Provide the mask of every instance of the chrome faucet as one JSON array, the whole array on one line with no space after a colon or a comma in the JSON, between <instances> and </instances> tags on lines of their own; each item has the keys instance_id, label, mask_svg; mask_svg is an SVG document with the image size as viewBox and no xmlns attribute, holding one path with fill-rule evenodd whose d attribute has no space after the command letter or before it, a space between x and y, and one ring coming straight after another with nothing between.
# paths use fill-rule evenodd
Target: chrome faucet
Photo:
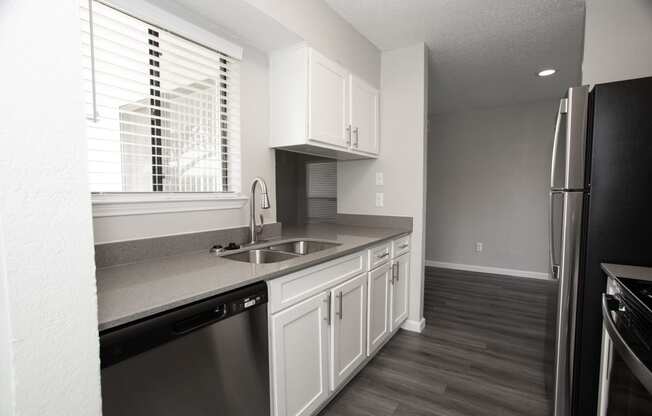
<instances>
[{"instance_id":1,"label":"chrome faucet","mask_svg":"<svg viewBox=\"0 0 652 416\"><path fill-rule=\"evenodd\" d=\"M257 235L261 233L263 229L263 217L261 213L260 218L260 225L256 226L255 213L255 195L256 185L260 183L261 193L261 209L270 209L270 203L266 183L261 177L255 177L251 185L250 210L250 244L255 244L257 241Z\"/></svg>"}]
</instances>

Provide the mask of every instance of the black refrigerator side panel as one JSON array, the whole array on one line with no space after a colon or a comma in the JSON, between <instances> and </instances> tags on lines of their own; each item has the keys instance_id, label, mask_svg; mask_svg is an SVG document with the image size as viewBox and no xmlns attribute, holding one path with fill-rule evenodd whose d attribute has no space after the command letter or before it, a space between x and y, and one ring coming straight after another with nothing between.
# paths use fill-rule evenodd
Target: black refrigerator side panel
<instances>
[{"instance_id":1,"label":"black refrigerator side panel","mask_svg":"<svg viewBox=\"0 0 652 416\"><path fill-rule=\"evenodd\" d=\"M594 88L590 132L592 129L590 172L590 201L585 223L584 260L582 266L578 300L578 323L576 337L573 407L575 416L595 415L597 410L602 322L600 303L606 280L600 268L602 262L652 266L652 77L599 85Z\"/></svg>"}]
</instances>

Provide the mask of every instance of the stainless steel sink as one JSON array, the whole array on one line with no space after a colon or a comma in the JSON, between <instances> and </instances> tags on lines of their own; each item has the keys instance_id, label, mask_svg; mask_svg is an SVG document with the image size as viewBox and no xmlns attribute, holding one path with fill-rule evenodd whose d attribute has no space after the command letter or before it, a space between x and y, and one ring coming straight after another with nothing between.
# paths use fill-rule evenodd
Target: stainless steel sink
<instances>
[{"instance_id":1,"label":"stainless steel sink","mask_svg":"<svg viewBox=\"0 0 652 416\"><path fill-rule=\"evenodd\" d=\"M300 255L305 255L320 251L340 245L341 244L323 241L300 240L296 240L268 246L267 249L276 251L294 253Z\"/></svg>"},{"instance_id":2,"label":"stainless steel sink","mask_svg":"<svg viewBox=\"0 0 652 416\"><path fill-rule=\"evenodd\" d=\"M270 243L261 247L249 249L244 249L232 254L220 254L221 257L232 260L257 264L275 263L283 261L335 247L341 244L326 241L306 240L290 240L277 243Z\"/></svg>"},{"instance_id":3,"label":"stainless steel sink","mask_svg":"<svg viewBox=\"0 0 652 416\"><path fill-rule=\"evenodd\" d=\"M262 249L254 249L232 254L224 255L222 257L232 260L257 264L276 263L298 257L298 254Z\"/></svg>"}]
</instances>

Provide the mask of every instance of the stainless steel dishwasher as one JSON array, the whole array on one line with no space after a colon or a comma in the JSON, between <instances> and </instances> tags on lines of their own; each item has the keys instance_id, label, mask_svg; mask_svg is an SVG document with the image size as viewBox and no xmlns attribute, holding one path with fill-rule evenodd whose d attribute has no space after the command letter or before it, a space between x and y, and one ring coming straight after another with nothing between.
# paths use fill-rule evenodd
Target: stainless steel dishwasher
<instances>
[{"instance_id":1,"label":"stainless steel dishwasher","mask_svg":"<svg viewBox=\"0 0 652 416\"><path fill-rule=\"evenodd\" d=\"M104 416L168 416L177 415L191 416L218 415L222 416L269 415L269 372L267 318L267 289L265 283L259 283L175 309L164 313L100 333L101 359L102 404Z\"/></svg>"}]
</instances>

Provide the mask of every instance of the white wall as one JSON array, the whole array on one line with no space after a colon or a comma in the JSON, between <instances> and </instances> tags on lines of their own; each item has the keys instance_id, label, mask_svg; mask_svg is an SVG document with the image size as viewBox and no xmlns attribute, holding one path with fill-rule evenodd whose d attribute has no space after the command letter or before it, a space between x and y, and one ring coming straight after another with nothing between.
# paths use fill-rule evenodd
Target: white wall
<instances>
[{"instance_id":1,"label":"white wall","mask_svg":"<svg viewBox=\"0 0 652 416\"><path fill-rule=\"evenodd\" d=\"M257 176L263 176L270 188L271 209L259 211L264 215L266 223L276 221L274 152L269 147L269 83L267 55L251 47L244 47L241 69L241 130L242 152L242 190L245 195L249 195L251 180ZM95 243L102 243L129 240L175 234L187 233L249 225L249 204L243 208L238 209L169 213L112 217L101 217L93 219Z\"/></svg>"},{"instance_id":2,"label":"white wall","mask_svg":"<svg viewBox=\"0 0 652 416\"><path fill-rule=\"evenodd\" d=\"M586 16L582 83L591 84L652 76L652 2L648 0L586 0Z\"/></svg>"},{"instance_id":3,"label":"white wall","mask_svg":"<svg viewBox=\"0 0 652 416\"><path fill-rule=\"evenodd\" d=\"M558 102L554 100L485 110L476 110L459 113L431 116L428 163L428 214L426 258L431 261L518 270L548 274L548 196L551 152ZM475 242L483 242L482 253L475 252Z\"/></svg>"},{"instance_id":4,"label":"white wall","mask_svg":"<svg viewBox=\"0 0 652 416\"><path fill-rule=\"evenodd\" d=\"M382 53L381 64L381 154L377 160L339 162L338 176L338 213L407 216L413 217L412 253L412 273L410 283L410 302L409 321L420 322L423 315L423 284L425 233L425 200L426 184L425 171L426 145L427 77L428 51L423 43L412 46ZM384 192L384 207L375 207L375 192ZM375 172L384 172L384 186L375 186Z\"/></svg>"},{"instance_id":5,"label":"white wall","mask_svg":"<svg viewBox=\"0 0 652 416\"><path fill-rule=\"evenodd\" d=\"M3 415L39 416L100 415L100 372L90 195L87 183L86 145L82 112L80 41L78 0L40 1L5 0L0 5L0 55L4 57L0 70L0 112L2 119L0 126L0 206L3 270L0 275L6 285L0 293L0 312L5 323L0 331L0 362L6 363L8 352L14 389L8 389L11 397L7 397L6 377L0 385Z\"/></svg>"},{"instance_id":6,"label":"white wall","mask_svg":"<svg viewBox=\"0 0 652 416\"><path fill-rule=\"evenodd\" d=\"M245 0L273 18L306 41L310 45L331 59L335 60L354 73L375 86L380 86L380 51L367 39L363 36L322 0Z\"/></svg>"},{"instance_id":7,"label":"white wall","mask_svg":"<svg viewBox=\"0 0 652 416\"><path fill-rule=\"evenodd\" d=\"M380 51L321 0L245 0L253 5L329 57L338 61L343 65L372 84L378 86L380 77ZM250 181L256 176L264 177L270 187L271 209L262 211L266 222L276 221L274 152L269 149L269 81L267 55L244 44L241 85L242 173L242 190L248 197ZM241 226L248 224L249 205L242 209L231 210L187 212L94 218L95 243L104 243ZM185 14L182 8L174 8L173 12L208 29L205 20L193 15ZM158 6L170 8L169 2L161 2Z\"/></svg>"},{"instance_id":8,"label":"white wall","mask_svg":"<svg viewBox=\"0 0 652 416\"><path fill-rule=\"evenodd\" d=\"M9 318L9 296L7 288L8 284L8 279L5 259L6 255L2 218L0 214L0 415L7 416L12 414L14 403L13 404L14 394L12 356L13 349L11 339L11 332Z\"/></svg>"}]
</instances>

